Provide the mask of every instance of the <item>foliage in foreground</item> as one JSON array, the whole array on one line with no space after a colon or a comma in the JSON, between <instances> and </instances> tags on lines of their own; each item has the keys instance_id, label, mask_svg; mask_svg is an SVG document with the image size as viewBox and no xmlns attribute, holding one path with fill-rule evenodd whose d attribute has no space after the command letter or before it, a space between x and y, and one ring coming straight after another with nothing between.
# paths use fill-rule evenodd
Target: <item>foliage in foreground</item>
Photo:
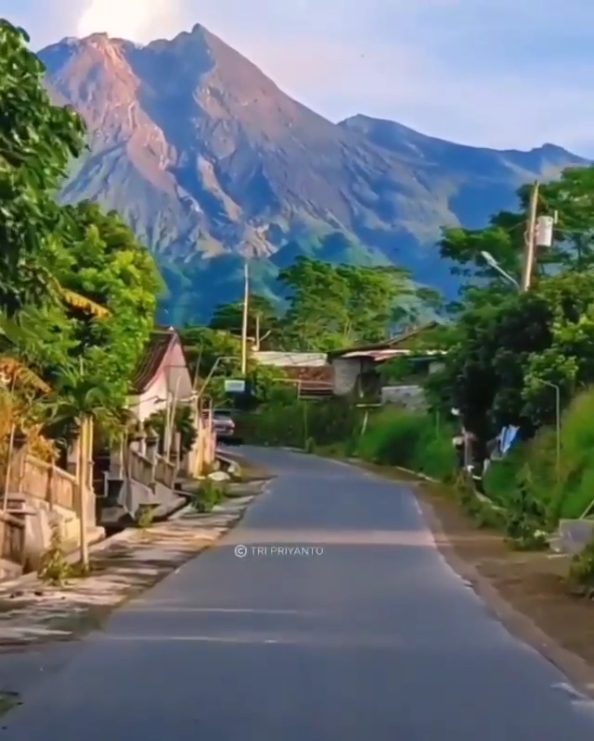
<instances>
[{"instance_id":1,"label":"foliage in foreground","mask_svg":"<svg viewBox=\"0 0 594 741\"><path fill-rule=\"evenodd\" d=\"M567 581L570 591L577 596L581 596L590 599L594 598L594 535L583 550L574 556L571 563Z\"/></svg>"},{"instance_id":2,"label":"foliage in foreground","mask_svg":"<svg viewBox=\"0 0 594 741\"><path fill-rule=\"evenodd\" d=\"M67 559L65 551L60 523L56 518L51 524L51 536L50 545L43 555L41 561L38 571L38 574L41 580L46 582L53 586L62 587L74 574L74 569Z\"/></svg>"},{"instance_id":3,"label":"foliage in foreground","mask_svg":"<svg viewBox=\"0 0 594 741\"><path fill-rule=\"evenodd\" d=\"M520 487L524 487L528 495L544 512L543 517L549 528L555 526L561 518L580 518L594 500L594 461L592 457L594 446L594 390L587 390L576 396L562 416L560 431L561 466L557 470L557 438L555 429L548 427L541 428L533 439L520 445L504 459L491 465L485 478L485 485L487 492L495 502L506 508L510 506Z\"/></svg>"},{"instance_id":4,"label":"foliage in foreground","mask_svg":"<svg viewBox=\"0 0 594 741\"><path fill-rule=\"evenodd\" d=\"M361 429L362 411L346 400L338 398L314 402L297 399L294 390L278 389L268 403L263 404L253 416L249 429L245 431L244 439L246 443L304 449L330 445L338 441L344 443L356 437Z\"/></svg>"},{"instance_id":5,"label":"foliage in foreground","mask_svg":"<svg viewBox=\"0 0 594 741\"><path fill-rule=\"evenodd\" d=\"M401 466L443 481L453 481L456 473L456 463L455 454L451 441L455 430L449 425L439 425L438 420L427 414L387 408L373 415L366 431L360 438L356 447L356 454L364 460L379 464Z\"/></svg>"},{"instance_id":6,"label":"foliage in foreground","mask_svg":"<svg viewBox=\"0 0 594 741\"><path fill-rule=\"evenodd\" d=\"M213 508L222 502L226 496L227 490L225 483L206 478L200 483L200 487L195 494L192 500L192 504L195 510L202 513L210 512Z\"/></svg>"},{"instance_id":7,"label":"foliage in foreground","mask_svg":"<svg viewBox=\"0 0 594 741\"><path fill-rule=\"evenodd\" d=\"M86 130L83 120L70 108L53 105L44 86L44 65L28 48L27 35L4 20L0 22L0 108L3 114L0 124L0 240L2 247L0 258L0 352L3 370L11 359L15 368L27 368L29 380L38 378L38 393L34 401L38 409L42 395L53 436L62 436L66 427L85 414L115 422L124 410L131 377L154 324L157 296L162 286L153 258L115 213L104 214L98 206L85 202L74 205L61 205L55 197L68 176L73 160L84 154ZM23 408L22 385L10 387Z\"/></svg>"}]
</instances>

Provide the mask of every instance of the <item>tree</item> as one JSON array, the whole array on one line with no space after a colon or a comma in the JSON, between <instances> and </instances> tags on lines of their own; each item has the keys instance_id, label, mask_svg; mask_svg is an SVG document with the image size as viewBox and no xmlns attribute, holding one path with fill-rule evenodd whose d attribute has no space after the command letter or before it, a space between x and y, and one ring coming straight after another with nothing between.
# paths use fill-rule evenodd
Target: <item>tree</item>
<instances>
[{"instance_id":1,"label":"tree","mask_svg":"<svg viewBox=\"0 0 594 741\"><path fill-rule=\"evenodd\" d=\"M163 285L152 255L136 239L132 231L114 212L106 214L97 206L88 202L66 207L68 218L66 259L61 267L61 285L84 296L86 300L69 303L67 313L71 323L72 336L77 344L76 355L78 359L82 355L87 374L94 378L98 388L105 388L107 397L104 403L114 409L120 409L125 405L131 378L155 324L157 297ZM92 306L104 306L108 314L98 317Z\"/></svg>"},{"instance_id":2,"label":"tree","mask_svg":"<svg viewBox=\"0 0 594 741\"><path fill-rule=\"evenodd\" d=\"M559 387L564 403L579 389L594 382L594 276L588 273L565 273L544 280L530 292L510 295L498 304L469 308L461 314L457 327L457 340L446 361L446 369L441 378L431 380L434 392L437 384L448 390L449 404L460 408L467 427L483 437L493 434L506 424L519 425L528 437L541 426L555 421L555 386Z\"/></svg>"},{"instance_id":3,"label":"tree","mask_svg":"<svg viewBox=\"0 0 594 741\"><path fill-rule=\"evenodd\" d=\"M182 457L192 449L197 438L197 431L194 425L193 418L193 412L190 406L178 406L175 411L174 431L180 433L181 441L180 452ZM148 423L158 434L160 440L166 440L167 414L166 410L162 410L155 413L149 418Z\"/></svg>"},{"instance_id":4,"label":"tree","mask_svg":"<svg viewBox=\"0 0 594 741\"><path fill-rule=\"evenodd\" d=\"M52 390L52 404L77 419L90 416L117 416L125 406L130 378L152 328L160 282L154 261L116 214L105 214L89 203L61 207L56 197L73 157L79 157L84 149L85 127L82 119L69 108L53 106L45 89L43 64L27 48L28 36L4 21L0 21L0 201L0 238L3 247L0 257L0 305L6 330L0 338L0 350L15 367L26 367Z\"/></svg>"},{"instance_id":5,"label":"tree","mask_svg":"<svg viewBox=\"0 0 594 741\"><path fill-rule=\"evenodd\" d=\"M180 336L191 371L197 378L204 379L212 373L223 376L232 377L239 377L241 364L241 340L234 335L223 330L218 330L207 327L188 327L180 330Z\"/></svg>"},{"instance_id":6,"label":"tree","mask_svg":"<svg viewBox=\"0 0 594 741\"><path fill-rule=\"evenodd\" d=\"M282 346L282 336L280 320L271 301L262 295L250 294L248 298L248 324L247 331L248 337L260 342L260 349L267 347L279 350ZM212 329L225 331L241 337L243 323L244 303L243 300L236 302L218 305L215 309L209 325Z\"/></svg>"},{"instance_id":7,"label":"tree","mask_svg":"<svg viewBox=\"0 0 594 741\"><path fill-rule=\"evenodd\" d=\"M236 336L222 330L216 330L205 327L184 328L180 333L186 355L191 369L199 381L198 386L206 396L212 398L215 404L222 404L228 401L224 388L224 379L241 379L241 341ZM254 396L261 400L267 399L274 386L282 382L285 376L282 370L257 364L252 357L248 355L248 371L246 380L250 385Z\"/></svg>"},{"instance_id":8,"label":"tree","mask_svg":"<svg viewBox=\"0 0 594 741\"><path fill-rule=\"evenodd\" d=\"M551 215L557 211L558 219L555 228L556 243L553 252L554 264L565 269L579 271L594 265L594 165L589 167L571 168L565 170L559 179L541 186L541 199L543 212Z\"/></svg>"},{"instance_id":9,"label":"tree","mask_svg":"<svg viewBox=\"0 0 594 741\"><path fill-rule=\"evenodd\" d=\"M463 294L465 299L475 302L499 300L514 290L482 257L481 252L489 252L501 267L519 281L522 273L528 201L530 197L530 186L522 186L517 193L520 208L519 212L502 211L494 215L485 229L471 230L458 227L444 229L439 246L440 256L453 262L452 273L460 276L465 280ZM539 192L538 215L552 215L557 211L558 219L553 247L539 249L534 273L535 283L541 277L553 275L562 270L579 271L594 264L594 166L566 169L558 179L540 186ZM494 293L487 295L476 287L491 287Z\"/></svg>"},{"instance_id":10,"label":"tree","mask_svg":"<svg viewBox=\"0 0 594 741\"><path fill-rule=\"evenodd\" d=\"M295 264L279 272L279 281L288 295L289 304L285 317L285 327L287 341L291 340L291 349L307 351L325 351L360 342L375 342L387 339L393 325L400 321L408 312L406 305L415 295L414 289L409 282L406 273L396 268L360 267L345 265L335 265L307 258L299 258Z\"/></svg>"},{"instance_id":11,"label":"tree","mask_svg":"<svg viewBox=\"0 0 594 741\"><path fill-rule=\"evenodd\" d=\"M0 228L0 307L10 316L33 302L39 304L56 295L53 267L63 249L60 237L64 214L55 197L61 181L66 175L71 157L80 156L84 147L84 125L79 116L70 109L53 106L43 85L44 65L27 49L28 35L4 20L0 20L0 108L2 115L0 122Z\"/></svg>"}]
</instances>

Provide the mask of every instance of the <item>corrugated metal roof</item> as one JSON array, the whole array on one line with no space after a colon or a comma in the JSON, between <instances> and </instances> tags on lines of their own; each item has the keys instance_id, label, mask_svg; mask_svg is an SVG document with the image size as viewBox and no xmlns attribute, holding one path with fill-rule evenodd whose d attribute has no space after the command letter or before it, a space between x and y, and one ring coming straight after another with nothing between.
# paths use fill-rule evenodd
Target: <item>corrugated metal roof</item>
<instances>
[{"instance_id":1,"label":"corrugated metal roof","mask_svg":"<svg viewBox=\"0 0 594 741\"><path fill-rule=\"evenodd\" d=\"M306 353L292 352L270 351L253 352L253 356L258 363L269 366L286 367L317 367L326 365L326 353Z\"/></svg>"},{"instance_id":2,"label":"corrugated metal roof","mask_svg":"<svg viewBox=\"0 0 594 741\"><path fill-rule=\"evenodd\" d=\"M399 345L427 331L440 326L440 322L434 321L411 330L399 336L395 337L383 342L350 347L328 353L329 359L340 357L351 357L351 353L359 352L376 351L394 349Z\"/></svg>"},{"instance_id":3,"label":"corrugated metal roof","mask_svg":"<svg viewBox=\"0 0 594 741\"><path fill-rule=\"evenodd\" d=\"M447 351L437 350L432 351L428 350L420 350L416 351L401 349L388 349L384 350L353 351L342 355L338 359L348 359L369 358L377 362L381 362L403 356L408 356L412 355L415 357L438 356L443 356L447 354Z\"/></svg>"}]
</instances>

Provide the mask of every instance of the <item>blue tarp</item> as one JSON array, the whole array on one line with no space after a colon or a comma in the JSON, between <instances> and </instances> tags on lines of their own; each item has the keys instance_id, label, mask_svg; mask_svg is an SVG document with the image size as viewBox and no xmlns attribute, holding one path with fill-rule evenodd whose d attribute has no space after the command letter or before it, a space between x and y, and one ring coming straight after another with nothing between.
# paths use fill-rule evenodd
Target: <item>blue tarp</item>
<instances>
[{"instance_id":1,"label":"blue tarp","mask_svg":"<svg viewBox=\"0 0 594 741\"><path fill-rule=\"evenodd\" d=\"M499 445L499 449L502 455L505 455L510 450L517 438L519 428L514 426L503 427L499 434L498 439Z\"/></svg>"}]
</instances>

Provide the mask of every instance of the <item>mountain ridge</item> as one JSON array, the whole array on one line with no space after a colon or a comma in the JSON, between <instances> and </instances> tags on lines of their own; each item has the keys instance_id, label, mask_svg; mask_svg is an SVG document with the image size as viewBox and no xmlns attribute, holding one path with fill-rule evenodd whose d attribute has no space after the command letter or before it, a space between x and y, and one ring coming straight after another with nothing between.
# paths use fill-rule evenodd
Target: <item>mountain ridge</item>
<instances>
[{"instance_id":1,"label":"mountain ridge","mask_svg":"<svg viewBox=\"0 0 594 741\"><path fill-rule=\"evenodd\" d=\"M555 177L565 166L585 164L587 160L548 143L527 152L476 148L421 134L403 125L358 114L335 124L288 96L255 65L198 23L191 31L142 45L96 33L84 39L65 39L39 52L47 68L46 83L55 102L72 104L88 123L91 150L73 171L60 197L68 203L87 197L119 212L168 270L195 277L196 287L185 285L184 291L220 293L209 281L225 265L239 265L245 256L260 257L263 286L269 288L283 250L308 242L315 256L320 240L337 233L344 237L345 253L332 247L332 260L395 263L412 270L417 280L443 287L449 286L448 265L436 263L433 245L442 225L482 226L493 211L514 206L516 188L529 179Z\"/></svg>"}]
</instances>

